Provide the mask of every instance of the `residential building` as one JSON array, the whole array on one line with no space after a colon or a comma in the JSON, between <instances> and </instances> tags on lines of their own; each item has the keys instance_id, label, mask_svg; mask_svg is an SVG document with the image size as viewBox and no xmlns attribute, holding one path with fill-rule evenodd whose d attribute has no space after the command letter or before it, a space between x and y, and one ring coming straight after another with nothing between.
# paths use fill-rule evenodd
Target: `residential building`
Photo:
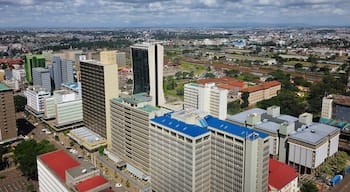
<instances>
[{"instance_id":1,"label":"residential building","mask_svg":"<svg viewBox=\"0 0 350 192\"><path fill-rule=\"evenodd\" d=\"M60 57L56 56L53 56L52 59L53 73L54 89L60 89L61 85L63 81L62 80L62 64L63 64Z\"/></svg>"},{"instance_id":2,"label":"residential building","mask_svg":"<svg viewBox=\"0 0 350 192\"><path fill-rule=\"evenodd\" d=\"M12 89L1 83L0 84L0 135L0 143L2 143L17 138L16 118L15 113L15 109Z\"/></svg>"},{"instance_id":3,"label":"residential building","mask_svg":"<svg viewBox=\"0 0 350 192\"><path fill-rule=\"evenodd\" d=\"M32 71L32 75L33 85L36 86L40 86L44 88L49 91L51 91L52 88L51 85L50 71L48 69L42 68L33 68Z\"/></svg>"},{"instance_id":4,"label":"residential building","mask_svg":"<svg viewBox=\"0 0 350 192\"><path fill-rule=\"evenodd\" d=\"M41 68L45 67L45 57L42 55L34 55L29 54L25 55L25 69L27 82L32 83L32 68L43 67Z\"/></svg>"},{"instance_id":5,"label":"residential building","mask_svg":"<svg viewBox=\"0 0 350 192\"><path fill-rule=\"evenodd\" d=\"M162 45L155 43L145 43L141 44L136 44L131 47L131 57L133 73L133 81L134 85L133 90L133 94L142 93L148 93L152 98L152 105L157 106L162 106L165 102L164 94L163 89L163 59L164 49Z\"/></svg>"},{"instance_id":6,"label":"residential building","mask_svg":"<svg viewBox=\"0 0 350 192\"><path fill-rule=\"evenodd\" d=\"M72 91L64 90L58 90L53 92L53 96L46 98L45 99L45 114L44 118L51 119L55 118L55 127L60 127L64 125L68 125L76 123L82 122L83 118L82 106L82 102L81 97Z\"/></svg>"},{"instance_id":7,"label":"residential building","mask_svg":"<svg viewBox=\"0 0 350 192\"><path fill-rule=\"evenodd\" d=\"M281 83L277 81L269 81L271 82L266 82L262 84L254 86L251 86L240 90L240 91L242 94L241 98L244 100L246 99L250 105L256 104L258 102L264 100L269 99L276 96L281 89ZM247 93L247 97L246 98L242 95Z\"/></svg>"},{"instance_id":8,"label":"residential building","mask_svg":"<svg viewBox=\"0 0 350 192\"><path fill-rule=\"evenodd\" d=\"M225 121L219 119L197 110L182 110L184 111L173 112L151 119L150 134L150 165L152 190L159 191L166 191L170 189L174 191L242 191L246 192L253 191L267 191L268 187L268 179L269 135L253 130Z\"/></svg>"},{"instance_id":9,"label":"residential building","mask_svg":"<svg viewBox=\"0 0 350 192\"><path fill-rule=\"evenodd\" d=\"M14 80L16 80L20 82L24 82L26 77L26 74L24 69L14 69L13 68L12 73Z\"/></svg>"},{"instance_id":10,"label":"residential building","mask_svg":"<svg viewBox=\"0 0 350 192\"><path fill-rule=\"evenodd\" d=\"M111 122L112 142L112 146L110 151L120 159L127 163L127 168L129 172L141 179L146 179L149 174L149 127L149 119L154 118L157 112L161 111L160 109L151 105L152 98L145 93L140 93L138 94L132 95L125 98L116 98L111 100Z\"/></svg>"},{"instance_id":11,"label":"residential building","mask_svg":"<svg viewBox=\"0 0 350 192\"><path fill-rule=\"evenodd\" d=\"M193 108L197 109L201 111L207 112L211 115L223 120L226 119L227 113L227 98L228 90L216 87L214 83L207 84L203 85L193 83L189 83L184 85L184 110Z\"/></svg>"},{"instance_id":12,"label":"residential building","mask_svg":"<svg viewBox=\"0 0 350 192\"><path fill-rule=\"evenodd\" d=\"M268 177L269 185L269 191L272 192L296 192L300 191L299 187L298 186L298 175L293 167L289 166L286 164L279 161L273 159L269 159L269 179Z\"/></svg>"},{"instance_id":13,"label":"residential building","mask_svg":"<svg viewBox=\"0 0 350 192\"><path fill-rule=\"evenodd\" d=\"M39 184L39 192L68 192L73 190L78 192L89 191L103 191L108 189L110 185L106 179L100 175L100 171L90 163L85 161L83 162L79 162L74 159L62 150L51 152L41 155L37 157L38 178Z\"/></svg>"},{"instance_id":14,"label":"residential building","mask_svg":"<svg viewBox=\"0 0 350 192\"><path fill-rule=\"evenodd\" d=\"M278 160L289 164L298 169L298 173L309 173L314 172L316 168L320 166L326 159L334 155L338 150L339 136L340 132L338 128L318 123L312 122L312 114L306 113L302 114L298 117L282 114L280 114L280 108L277 106L270 106L267 110L256 108L250 109L241 113L227 117L228 120L241 125L244 125L253 129L271 135L269 151L271 157Z\"/></svg>"},{"instance_id":15,"label":"residential building","mask_svg":"<svg viewBox=\"0 0 350 192\"><path fill-rule=\"evenodd\" d=\"M117 64L117 62L116 51L114 50L110 51L101 51L100 54L100 59L101 63L106 64Z\"/></svg>"},{"instance_id":16,"label":"residential building","mask_svg":"<svg viewBox=\"0 0 350 192\"><path fill-rule=\"evenodd\" d=\"M84 125L101 136L107 139L110 146L111 139L110 118L110 99L118 97L118 69L116 64L104 64L100 62L92 60L80 61L81 79L82 95L83 113L83 117Z\"/></svg>"},{"instance_id":17,"label":"residential building","mask_svg":"<svg viewBox=\"0 0 350 192\"><path fill-rule=\"evenodd\" d=\"M35 115L43 115L45 108L45 98L47 98L51 96L51 93L45 89L41 87L35 86L31 87L28 87L24 93L27 99L27 103L26 108L27 110Z\"/></svg>"},{"instance_id":18,"label":"residential building","mask_svg":"<svg viewBox=\"0 0 350 192\"><path fill-rule=\"evenodd\" d=\"M116 52L116 56L117 62L118 67L121 67L126 66L126 56L125 52Z\"/></svg>"},{"instance_id":19,"label":"residential building","mask_svg":"<svg viewBox=\"0 0 350 192\"><path fill-rule=\"evenodd\" d=\"M330 119L338 121L346 122L350 123L350 98L349 96L337 95L329 95L325 97L324 97L322 101L322 106L321 117L326 119Z\"/></svg>"}]
</instances>

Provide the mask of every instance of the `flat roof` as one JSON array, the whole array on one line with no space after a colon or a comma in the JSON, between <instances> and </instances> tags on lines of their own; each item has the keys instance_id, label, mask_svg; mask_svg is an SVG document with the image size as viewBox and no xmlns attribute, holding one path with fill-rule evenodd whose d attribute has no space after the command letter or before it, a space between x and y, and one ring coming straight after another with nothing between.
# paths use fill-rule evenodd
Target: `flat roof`
<instances>
[{"instance_id":1,"label":"flat roof","mask_svg":"<svg viewBox=\"0 0 350 192\"><path fill-rule=\"evenodd\" d=\"M196 137L207 133L210 132L208 129L192 124L188 124L184 122L171 118L171 113L166 113L168 114L151 119L150 121L164 126L169 128L186 135L192 137Z\"/></svg>"},{"instance_id":2,"label":"flat roof","mask_svg":"<svg viewBox=\"0 0 350 192\"><path fill-rule=\"evenodd\" d=\"M243 124L244 124L246 120L248 115L253 113L260 114L266 113L267 111L263 109L257 108L253 108L248 110L247 110L237 114L229 116L227 116L227 119L233 121Z\"/></svg>"},{"instance_id":3,"label":"flat roof","mask_svg":"<svg viewBox=\"0 0 350 192\"><path fill-rule=\"evenodd\" d=\"M65 171L72 168L80 165L79 163L62 150L57 150L59 151L56 151L44 154L40 156L39 157L41 161L45 164L60 178L65 182L66 180L65 175Z\"/></svg>"},{"instance_id":4,"label":"flat roof","mask_svg":"<svg viewBox=\"0 0 350 192\"><path fill-rule=\"evenodd\" d=\"M150 113L156 111L157 111L160 109L156 107L151 105L146 105L144 106L137 109L139 109Z\"/></svg>"},{"instance_id":5,"label":"flat roof","mask_svg":"<svg viewBox=\"0 0 350 192\"><path fill-rule=\"evenodd\" d=\"M331 126L319 123L314 123L312 124L307 126L305 125L302 127L297 129L295 133L290 135L289 138L304 142L312 145L316 145L320 143L326 137L334 133L338 130L338 128Z\"/></svg>"},{"instance_id":6,"label":"flat roof","mask_svg":"<svg viewBox=\"0 0 350 192\"><path fill-rule=\"evenodd\" d=\"M0 91L5 91L12 90L12 89L5 85L6 84L0 83Z\"/></svg>"},{"instance_id":7,"label":"flat roof","mask_svg":"<svg viewBox=\"0 0 350 192\"><path fill-rule=\"evenodd\" d=\"M83 192L88 191L97 187L104 184L108 183L108 182L104 177L100 176L94 176L94 177L87 179L81 182L76 185L75 184L76 189L80 192Z\"/></svg>"},{"instance_id":8,"label":"flat roof","mask_svg":"<svg viewBox=\"0 0 350 192\"><path fill-rule=\"evenodd\" d=\"M80 166L74 167L68 170L67 171L68 174L74 178L78 177L82 175L86 175L91 173L92 172L96 172L97 168L91 163L88 161L81 161L81 162ZM82 172L82 170L84 170L85 168L85 172Z\"/></svg>"},{"instance_id":9,"label":"flat roof","mask_svg":"<svg viewBox=\"0 0 350 192\"><path fill-rule=\"evenodd\" d=\"M277 133L280 127L280 124L274 122L268 121L269 122L265 122L257 123L255 126L256 128L267 131L267 132L276 133Z\"/></svg>"},{"instance_id":10,"label":"flat roof","mask_svg":"<svg viewBox=\"0 0 350 192\"><path fill-rule=\"evenodd\" d=\"M88 143L93 143L99 141L105 140L105 139L96 133L89 129L85 127L81 127L81 128L74 129L69 132L72 133L77 136L78 136L85 141L90 142Z\"/></svg>"},{"instance_id":11,"label":"flat roof","mask_svg":"<svg viewBox=\"0 0 350 192\"><path fill-rule=\"evenodd\" d=\"M240 137L244 139L244 138L248 138L252 140L254 140L259 137L264 139L265 138L269 136L270 135L251 129L238 125L225 121L218 119L212 116L209 115L204 118L206 121L208 125L208 126L221 131Z\"/></svg>"}]
</instances>

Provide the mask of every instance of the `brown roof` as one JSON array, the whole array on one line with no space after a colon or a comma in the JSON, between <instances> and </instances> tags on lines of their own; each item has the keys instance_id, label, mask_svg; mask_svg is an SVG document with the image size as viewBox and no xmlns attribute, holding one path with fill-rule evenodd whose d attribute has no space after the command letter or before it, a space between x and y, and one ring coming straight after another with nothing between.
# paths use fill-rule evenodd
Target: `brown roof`
<instances>
[{"instance_id":1,"label":"brown roof","mask_svg":"<svg viewBox=\"0 0 350 192\"><path fill-rule=\"evenodd\" d=\"M337 104L346 106L350 106L350 98L349 96L339 95L329 95L328 98L330 98L334 100L333 102Z\"/></svg>"},{"instance_id":2,"label":"brown roof","mask_svg":"<svg viewBox=\"0 0 350 192\"><path fill-rule=\"evenodd\" d=\"M241 92L254 92L267 89L272 87L281 85L281 83L277 81L269 81L271 82L266 82L262 84L254 86L252 86L242 89Z\"/></svg>"},{"instance_id":3,"label":"brown roof","mask_svg":"<svg viewBox=\"0 0 350 192\"><path fill-rule=\"evenodd\" d=\"M229 77L223 77L221 78L211 78L198 80L197 83L200 84L215 83L217 87L225 89L233 90L236 86L237 87L240 89L244 88L245 87L245 83L244 81Z\"/></svg>"}]
</instances>

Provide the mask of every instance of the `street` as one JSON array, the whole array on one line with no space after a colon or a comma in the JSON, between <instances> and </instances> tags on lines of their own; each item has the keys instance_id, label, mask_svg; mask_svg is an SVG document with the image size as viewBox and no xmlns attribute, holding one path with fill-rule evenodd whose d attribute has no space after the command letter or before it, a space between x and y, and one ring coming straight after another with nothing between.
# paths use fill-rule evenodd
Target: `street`
<instances>
[{"instance_id":1,"label":"street","mask_svg":"<svg viewBox=\"0 0 350 192\"><path fill-rule=\"evenodd\" d=\"M350 174L349 174L345 176L344 176L343 180L332 189L331 190L331 191L338 192L349 192L350 190Z\"/></svg>"}]
</instances>

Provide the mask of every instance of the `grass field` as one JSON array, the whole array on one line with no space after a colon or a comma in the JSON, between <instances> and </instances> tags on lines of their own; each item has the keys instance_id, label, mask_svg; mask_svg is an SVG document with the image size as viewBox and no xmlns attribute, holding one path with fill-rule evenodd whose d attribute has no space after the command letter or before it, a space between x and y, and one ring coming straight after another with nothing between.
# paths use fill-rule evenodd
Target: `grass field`
<instances>
[{"instance_id":1,"label":"grass field","mask_svg":"<svg viewBox=\"0 0 350 192\"><path fill-rule=\"evenodd\" d=\"M286 65L290 65L294 66L296 63L300 63L301 64L305 67L309 67L313 65L312 64L311 62L299 61L290 61L283 63ZM337 67L339 65L329 64L317 64L316 66L320 68L320 67L329 66L331 68Z\"/></svg>"},{"instance_id":2,"label":"grass field","mask_svg":"<svg viewBox=\"0 0 350 192\"><path fill-rule=\"evenodd\" d=\"M206 67L198 64L195 64L183 61L181 61L179 62L181 69L181 70L190 71L194 71L195 76L196 75L204 73L206 71Z\"/></svg>"}]
</instances>

